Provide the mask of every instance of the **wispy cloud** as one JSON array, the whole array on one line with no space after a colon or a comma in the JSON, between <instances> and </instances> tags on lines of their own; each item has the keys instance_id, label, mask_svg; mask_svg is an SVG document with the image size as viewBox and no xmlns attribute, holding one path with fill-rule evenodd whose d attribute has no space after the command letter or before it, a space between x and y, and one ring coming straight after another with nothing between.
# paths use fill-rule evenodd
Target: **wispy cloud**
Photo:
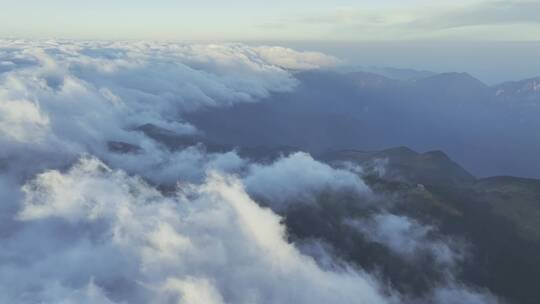
<instances>
[{"instance_id":1,"label":"wispy cloud","mask_svg":"<svg viewBox=\"0 0 540 304\"><path fill-rule=\"evenodd\" d=\"M389 40L439 38L486 38L498 40L534 40L540 33L540 2L528 0L496 0L494 1L472 1L466 4L433 4L421 6L402 7L388 7L376 9L371 9L356 7L338 8L332 11L306 14L300 13L295 16L290 16L266 23L275 31L298 31L317 39L360 40ZM470 30L462 31L463 27Z\"/></svg>"},{"instance_id":2,"label":"wispy cloud","mask_svg":"<svg viewBox=\"0 0 540 304\"><path fill-rule=\"evenodd\" d=\"M413 22L409 23L410 26L434 29L439 29L461 27L491 25L518 24L526 23L540 25L540 2L527 0L526 1L498 0L484 2L462 7L444 10L416 18Z\"/></svg>"}]
</instances>

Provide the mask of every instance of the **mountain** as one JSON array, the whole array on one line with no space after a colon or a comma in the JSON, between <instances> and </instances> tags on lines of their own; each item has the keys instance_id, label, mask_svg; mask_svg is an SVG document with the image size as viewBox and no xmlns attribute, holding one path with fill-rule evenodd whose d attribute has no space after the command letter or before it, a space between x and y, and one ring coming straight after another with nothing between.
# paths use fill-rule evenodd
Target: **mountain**
<instances>
[{"instance_id":1,"label":"mountain","mask_svg":"<svg viewBox=\"0 0 540 304\"><path fill-rule=\"evenodd\" d=\"M368 89L387 89L390 87L398 85L399 81L377 74L368 72L354 72L346 74L349 81L351 81L353 85L361 88Z\"/></svg>"},{"instance_id":2,"label":"mountain","mask_svg":"<svg viewBox=\"0 0 540 304\"><path fill-rule=\"evenodd\" d=\"M453 161L442 151L432 151L424 153L419 153L406 147L400 147L374 152L369 152L350 150L337 151L324 154L320 159L332 163L337 161L342 162L344 161L357 163L368 170L374 171L378 169L377 166L384 165L384 172L380 174L386 179L391 180L404 180L415 184L432 185L450 185L454 186L465 185L474 182L476 178L459 165Z\"/></svg>"},{"instance_id":3,"label":"mountain","mask_svg":"<svg viewBox=\"0 0 540 304\"><path fill-rule=\"evenodd\" d=\"M413 99L417 99L421 98L437 104L446 103L453 105L467 103L481 103L490 98L491 92L490 88L484 83L467 73L442 73L428 77L418 79L412 82L414 91Z\"/></svg>"},{"instance_id":4,"label":"mountain","mask_svg":"<svg viewBox=\"0 0 540 304\"><path fill-rule=\"evenodd\" d=\"M421 263L411 262L397 255L387 248L371 240L363 234L356 233L349 223L351 217L361 219L374 212L373 208L380 208L397 216L404 216L431 228L438 238L457 242L468 252L453 275L460 282L488 289L512 303L536 303L540 293L536 285L540 278L540 265L536 262L540 252L540 180L503 176L484 178L477 178L444 152L438 150L421 153L404 146L375 151L348 149L332 149L316 154L317 159L337 168L350 168L355 166L362 169L356 171L373 192L376 203L368 204L346 192L323 191L315 198L316 202L291 204L289 208L277 211L282 215L290 238L303 250L315 250L309 246L311 239L321 240L336 251L337 256L351 264L371 272L375 271L398 291L420 298L435 285L444 283L447 278L444 270L438 262L423 256L416 257ZM203 134L190 135L180 134L152 125L144 125L138 129L170 149L174 150L196 145L205 150L222 152L236 150L243 157L259 161L272 161L301 149L293 146L254 145L242 146L224 142L217 144ZM112 147L127 153L137 153L137 148L124 143L111 143Z\"/></svg>"},{"instance_id":5,"label":"mountain","mask_svg":"<svg viewBox=\"0 0 540 304\"><path fill-rule=\"evenodd\" d=\"M540 180L536 179L529 179L505 176L493 177L478 180L472 187L475 192L475 196L489 204L490 208L494 214L506 218L512 222L518 230L520 235L528 239L540 242L540 205Z\"/></svg>"},{"instance_id":6,"label":"mountain","mask_svg":"<svg viewBox=\"0 0 540 304\"><path fill-rule=\"evenodd\" d=\"M462 195L466 192L469 200L483 203L492 214L506 219L514 226L522 237L540 242L540 224L538 220L540 216L540 179L531 179L507 176L498 176L478 179L471 174L441 151L432 151L424 153L419 153L407 147L399 147L380 151L371 152L350 150L333 151L323 154L320 159L335 166L342 165L347 162L357 164L363 168L367 176L374 175L381 181L408 184L413 188L421 184L421 189L440 189L456 191L462 191ZM447 207L458 208L449 202Z\"/></svg>"},{"instance_id":7,"label":"mountain","mask_svg":"<svg viewBox=\"0 0 540 304\"><path fill-rule=\"evenodd\" d=\"M419 84L436 88L445 88L449 90L455 89L460 91L468 89L472 91L481 90L487 90L488 86L476 78L467 73L450 72L448 73L442 73L433 75L428 77L417 79L415 82Z\"/></svg>"},{"instance_id":8,"label":"mountain","mask_svg":"<svg viewBox=\"0 0 540 304\"><path fill-rule=\"evenodd\" d=\"M522 104L530 106L536 106L540 105L540 77L536 77L519 81L506 82L493 87L495 97L499 100L506 102Z\"/></svg>"},{"instance_id":9,"label":"mountain","mask_svg":"<svg viewBox=\"0 0 540 304\"><path fill-rule=\"evenodd\" d=\"M376 74L392 79L402 81L412 81L433 76L437 74L437 73L429 71L410 69L403 68L381 67L368 67L366 68L361 68L361 70L372 73Z\"/></svg>"},{"instance_id":10,"label":"mountain","mask_svg":"<svg viewBox=\"0 0 540 304\"><path fill-rule=\"evenodd\" d=\"M301 150L300 148L292 146L280 145L276 146L268 145L240 146L231 144L221 143L217 143L209 139L203 134L181 134L168 129L157 126L153 124L144 124L135 129L142 132L171 151L179 151L191 147L197 147L209 153L225 153L231 151L235 151L242 157L257 162L269 162ZM140 153L142 151L141 147L129 143L117 141L111 141L107 143L109 151L120 154Z\"/></svg>"},{"instance_id":11,"label":"mountain","mask_svg":"<svg viewBox=\"0 0 540 304\"><path fill-rule=\"evenodd\" d=\"M540 265L537 261L540 254L540 179L507 176L518 175L540 176L540 143L534 140L540 127L538 113L521 106L532 91L530 84L505 84L505 93L496 94L495 90L502 87L490 87L466 73L445 73L404 80L399 80L369 72L340 73L329 71L312 71L295 73L300 82L297 90L273 95L258 103L238 104L225 109L207 108L184 116L201 132L194 134L181 134L150 124L140 126L136 129L173 151L195 146L208 152L236 151L241 157L264 163L271 162L297 151L309 151L316 159L336 168L355 168L354 172L369 186L373 195L370 199L355 196L346 191L324 190L317 194L313 202L296 201L287 208L277 211L283 218L288 237L301 249L316 257L316 249L310 247L310 240L319 240L348 265L374 272L399 292L412 296L411 303L419 302L435 286L444 285L448 278L447 268L428 255L415 256L413 261L405 259L351 227L351 218L369 221L370 215L380 213L410 219L409 223L419 223L427 229L430 238L454 244L464 252L451 272L457 282L491 291L510 303L535 304L539 297ZM139 153L141 148L128 143L109 142L109 149L117 153ZM266 206L272 205L263 199L257 201ZM516 87L530 88L525 93Z\"/></svg>"},{"instance_id":12,"label":"mountain","mask_svg":"<svg viewBox=\"0 0 540 304\"><path fill-rule=\"evenodd\" d=\"M536 303L540 295L536 282L540 281L540 265L536 262L540 252L540 180L503 176L477 179L440 151L418 153L404 146L379 152L341 151L328 152L323 158L336 167L350 162L368 168L364 173L364 179L377 194L395 203L389 207L392 212L406 215L424 223L429 223L442 233L454 239L460 239L471 245L472 252L466 259L459 275L460 280L495 291L512 303ZM421 271L401 264L401 273L395 270L397 266L391 257L357 240L355 245L337 237L336 226L327 225L328 231L319 232L318 236L330 242L363 267L370 269L372 262L393 266L381 270L399 289L422 290L440 278L430 272L429 262ZM388 171L371 171L368 166L386 158ZM365 260L366 252L384 257ZM348 209L347 213L338 216L345 217L354 211ZM402 274L408 278L404 284ZM308 217L315 216L306 212ZM340 221L336 219L335 225Z\"/></svg>"},{"instance_id":13,"label":"mountain","mask_svg":"<svg viewBox=\"0 0 540 304\"><path fill-rule=\"evenodd\" d=\"M442 150L476 176L512 175L527 177L540 177L540 141L534 140L540 127L540 111L530 107L512 106L507 102L496 101L494 89L465 73L444 73L414 80L403 81L365 72L306 71L294 74L300 83L294 91L272 95L258 103L239 104L226 108L208 108L186 115L185 119L199 128L209 140L218 143L228 143L241 146L292 146L316 154L329 150L353 149L357 150L378 151L397 146L406 146L419 151Z\"/></svg>"}]
</instances>

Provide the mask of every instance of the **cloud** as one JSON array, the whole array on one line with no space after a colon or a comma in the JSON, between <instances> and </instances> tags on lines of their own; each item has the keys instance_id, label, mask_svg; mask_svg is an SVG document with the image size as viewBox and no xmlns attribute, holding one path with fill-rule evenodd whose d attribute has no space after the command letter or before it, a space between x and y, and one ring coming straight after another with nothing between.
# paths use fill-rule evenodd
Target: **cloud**
<instances>
[{"instance_id":1,"label":"cloud","mask_svg":"<svg viewBox=\"0 0 540 304\"><path fill-rule=\"evenodd\" d=\"M393 214L384 211L380 211L360 219L345 219L344 223L362 234L368 241L383 245L408 264L419 265L421 271L426 273L433 271L443 278L434 279L422 296L403 295L408 301L422 303L458 303L477 304L500 303L500 299L493 295L489 290L466 285L459 280L459 263L463 262L466 257L466 246L462 243L441 235L434 227L426 225L406 216Z\"/></svg>"},{"instance_id":2,"label":"cloud","mask_svg":"<svg viewBox=\"0 0 540 304\"><path fill-rule=\"evenodd\" d=\"M358 195L370 195L370 190L358 176L350 171L339 169L335 169L327 165L314 160L309 154L298 152L287 157L283 157L269 165L254 164L250 167L249 172L243 180L249 193L264 200L269 202L277 210L283 210L287 208L288 204L295 203L314 203L318 195L326 191L349 192Z\"/></svg>"},{"instance_id":3,"label":"cloud","mask_svg":"<svg viewBox=\"0 0 540 304\"><path fill-rule=\"evenodd\" d=\"M196 132L195 127L183 121L183 113L206 107L222 107L244 102L258 102L273 93L293 90L298 81L284 67L313 68L329 64L330 57L316 53L305 53L283 48L251 47L240 44L191 44L144 42L49 41L0 40L0 59L4 68L0 76L0 143L4 148L0 153L0 158L9 160L10 166L31 175L43 170L72 162L84 153L95 155L108 162L115 162L124 169L136 172L155 172L147 176L161 183L165 177L172 183L181 176L202 176L200 172L172 172L182 169L181 160L190 168L201 163L196 161L187 164L188 158L206 159L197 151L169 152L133 128L149 123L184 135ZM128 143L142 148L141 153L124 158L108 152L109 141ZM281 64L275 56L275 50L279 50ZM31 171L30 163L36 163Z\"/></svg>"},{"instance_id":4,"label":"cloud","mask_svg":"<svg viewBox=\"0 0 540 304\"><path fill-rule=\"evenodd\" d=\"M262 209L249 198L239 181L214 174L204 183L209 171L241 173L248 164L233 151L226 153L207 153L203 147L195 146L173 151L133 128L150 123L181 135L196 132L194 127L182 121L182 114L202 107L229 106L238 102L256 102L272 93L292 90L298 82L285 68L310 69L329 64L328 58L316 53L304 54L281 48L266 52L264 46L255 49L242 45L187 45L152 43L25 41L1 41L5 56L0 81L0 141L4 147L0 159L1 212L3 249L0 255L0 300L13 303L171 303L195 303L286 302L292 299L299 303L337 300L341 303L350 303L361 297L373 303L388 303L388 298L380 293L377 281L365 273L349 269L322 270L310 257L302 255L287 240L281 218L268 209ZM137 153L124 154L108 151L109 141L125 143L138 147ZM180 192L167 196L146 182L172 184L179 182ZM80 155L96 155L108 164L90 156L84 156L79 162L67 169ZM137 173L141 177L132 177L118 168Z\"/></svg>"},{"instance_id":5,"label":"cloud","mask_svg":"<svg viewBox=\"0 0 540 304\"><path fill-rule=\"evenodd\" d=\"M336 193L358 197L372 197L371 191L360 177L362 170L356 167L335 168L317 161L305 153L296 153L268 164L254 163L240 157L236 151L209 152L199 144L174 149L140 131L139 126L149 124L175 135L194 135L198 129L182 120L185 113L207 107L225 107L244 102L258 102L273 93L293 90L298 82L289 70L324 68L336 64L336 59L317 53L305 53L276 47L251 47L240 44L203 45L148 42L94 42L1 40L0 45L0 162L0 302L13 303L329 303L395 303L407 298L348 261L341 261L317 239L312 243L317 260L325 260L323 266L288 241L289 235L281 216L293 204L315 207L321 194ZM374 241L385 245L405 259L423 250L449 261L455 260L451 242L431 239L431 228L410 219L389 214L382 214L359 224L358 233L369 233ZM482 298L455 282L442 287L432 298L460 292L467 299ZM110 149L110 142L132 147L129 153ZM270 209L257 204L254 198L265 203Z\"/></svg>"},{"instance_id":6,"label":"cloud","mask_svg":"<svg viewBox=\"0 0 540 304\"><path fill-rule=\"evenodd\" d=\"M462 303L473 304L496 303L501 303L499 299L488 292L481 290L474 290L464 286L460 286L459 284L455 284L447 287L439 288L435 290L431 296L430 300L436 303L457 304Z\"/></svg>"},{"instance_id":7,"label":"cloud","mask_svg":"<svg viewBox=\"0 0 540 304\"><path fill-rule=\"evenodd\" d=\"M48 284L41 300L41 303L48 304L53 304L57 303L66 304L93 304L97 303L110 304L119 304L108 299L103 290L94 284L93 279L84 287L77 290L73 290L69 288L66 288L57 282L53 284ZM6 301L10 301L7 298Z\"/></svg>"},{"instance_id":8,"label":"cloud","mask_svg":"<svg viewBox=\"0 0 540 304\"><path fill-rule=\"evenodd\" d=\"M440 11L419 17L409 24L414 27L420 27L434 29L444 29L461 27L488 25L515 24L524 23L540 24L540 17L537 13L540 9L540 4L538 1L522 0L498 0L494 1L486 1Z\"/></svg>"},{"instance_id":9,"label":"cloud","mask_svg":"<svg viewBox=\"0 0 540 304\"><path fill-rule=\"evenodd\" d=\"M247 165L247 161L239 157L235 151L231 151L224 153L209 153L201 146L193 146L177 151L169 151L160 147L156 147L154 143L144 143L144 154L115 154L106 156L107 160L119 167L129 169L130 172L138 174L157 184L168 185L173 185L180 181L199 182L203 181L208 171L217 171L229 173L235 173L241 171Z\"/></svg>"},{"instance_id":10,"label":"cloud","mask_svg":"<svg viewBox=\"0 0 540 304\"><path fill-rule=\"evenodd\" d=\"M408 6L396 4L379 8L370 8L359 6L353 6L338 8L334 10L305 13L298 13L270 23L275 25L276 30L301 30L311 36L314 31L327 40L403 40L426 39L481 39L522 41L535 40L540 30L540 19L537 13L540 8L538 1L530 0L487 0L485 1L465 1L441 2Z\"/></svg>"},{"instance_id":11,"label":"cloud","mask_svg":"<svg viewBox=\"0 0 540 304\"><path fill-rule=\"evenodd\" d=\"M385 213L380 213L366 220L348 220L347 224L357 229L367 237L371 241L385 245L391 250L397 254L409 260L414 260L425 254L431 255L440 266L449 267L454 267L457 262L463 258L460 252L455 252L456 244L449 240L438 240L434 235L433 227L423 225L416 221L408 217Z\"/></svg>"},{"instance_id":12,"label":"cloud","mask_svg":"<svg viewBox=\"0 0 540 304\"><path fill-rule=\"evenodd\" d=\"M393 298L381 294L380 287L375 279L365 273L345 268L324 271L309 257L303 255L287 241L281 218L268 209L261 208L245 193L240 180L213 174L200 186L193 185L170 197L165 197L140 179L112 169L95 159L88 157L64 173L56 171L44 172L24 187L25 198L18 217L24 224L22 230L3 241L4 246L0 258L0 286L2 297L9 302L30 303L43 300L58 303L69 303L81 299L90 303L102 302L107 303L247 303L282 303L292 301L296 303L356 303L360 300L370 303L391 303Z\"/></svg>"},{"instance_id":13,"label":"cloud","mask_svg":"<svg viewBox=\"0 0 540 304\"><path fill-rule=\"evenodd\" d=\"M287 48L279 47L268 47L259 47L255 48L255 52L257 52L260 57L269 62L285 69L300 70L306 70L323 68L336 66L339 62L337 58L317 52L306 52L300 53Z\"/></svg>"},{"instance_id":14,"label":"cloud","mask_svg":"<svg viewBox=\"0 0 540 304\"><path fill-rule=\"evenodd\" d=\"M28 101L20 101L4 100L0 105L0 130L2 136L9 139L20 142L34 142L39 141L42 134L47 132L49 122L48 118L41 113L37 105Z\"/></svg>"}]
</instances>

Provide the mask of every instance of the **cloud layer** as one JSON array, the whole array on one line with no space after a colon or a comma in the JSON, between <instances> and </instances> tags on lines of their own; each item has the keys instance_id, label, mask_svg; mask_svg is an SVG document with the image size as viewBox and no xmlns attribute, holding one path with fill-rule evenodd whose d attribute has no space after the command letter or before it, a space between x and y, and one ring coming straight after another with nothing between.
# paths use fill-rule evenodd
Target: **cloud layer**
<instances>
[{"instance_id":1,"label":"cloud layer","mask_svg":"<svg viewBox=\"0 0 540 304\"><path fill-rule=\"evenodd\" d=\"M293 203L314 203L319 195L327 191L336 192L348 192L358 195L362 195L369 196L370 190L359 177L359 176L350 171L339 169L335 169L327 165L314 160L309 154L299 152L286 157L281 158L269 165L254 164L249 168L249 173L244 179L244 183L250 193L256 197L263 199L271 204L273 209L282 211L286 209L288 204Z\"/></svg>"},{"instance_id":2,"label":"cloud layer","mask_svg":"<svg viewBox=\"0 0 540 304\"><path fill-rule=\"evenodd\" d=\"M22 303L75 301L118 303L225 303L329 303L355 303L359 300L371 303L390 303L391 299L381 294L376 280L367 274L349 269L323 270L310 258L299 253L285 238L285 229L280 222L280 218L268 209L261 208L246 194L240 181L212 173L203 185L185 188L173 196L165 197L140 179L112 170L96 159L88 158L82 160L67 172L50 171L39 175L22 189L26 195L17 218L25 224L20 231L4 240L5 245L1 258L0 280L4 299ZM43 240L35 244L31 240Z\"/></svg>"},{"instance_id":3,"label":"cloud layer","mask_svg":"<svg viewBox=\"0 0 540 304\"><path fill-rule=\"evenodd\" d=\"M206 107L227 107L239 102L258 102L273 93L293 90L298 82L290 70L315 69L334 65L338 60L318 53L304 53L276 47L251 47L236 44L212 45L136 42L9 41L0 42L0 155L0 302L13 303L258 303L405 303L409 297L396 291L377 275L368 273L353 261L343 261L323 247L314 258L291 242L282 215L299 206L318 209L324 194L346 195L354 203L371 201L374 195L361 178L362 170L354 167L334 168L300 152L281 157L270 163L257 163L241 157L236 150L210 152L201 143L175 147L143 131L140 126L150 126L157 132L177 139L199 133L196 127L183 121L183 114ZM421 250L440 258L445 267L459 261L450 241L432 239L431 228L408 218L390 214L381 206L370 206L374 211L361 218L349 218L355 234L368 234L371 241L384 245L401 259L409 259ZM489 293L475 292L457 282L451 273L451 283L428 290L430 301L444 303L448 297L461 296L464 303L487 303L496 301ZM337 204L333 207L340 213L344 207Z\"/></svg>"},{"instance_id":4,"label":"cloud layer","mask_svg":"<svg viewBox=\"0 0 540 304\"><path fill-rule=\"evenodd\" d=\"M240 45L186 45L141 43L55 42L2 41L3 70L0 76L0 140L4 148L1 155L2 219L2 252L0 256L1 302L17 303L269 303L294 301L298 303L331 302L351 303L361 298L373 303L388 303L389 297L381 293L377 281L363 272L345 268L330 271L321 269L310 257L303 255L286 240L285 228L276 214L257 205L244 190L241 181L209 171L241 172L247 164L233 151L226 153L208 153L198 146L172 151L136 129L139 125L152 124L182 135L197 132L194 127L182 122L182 113L209 106L228 106L238 102L256 102L269 94L293 89L297 81L286 69L312 69L334 61L321 54L310 53L306 55L282 48L251 48ZM110 152L107 144L112 141L138 146L136 154ZM165 195L147 182L182 184L173 194ZM137 178L110 166L141 174ZM109 166L94 157L84 155L94 155L107 161Z\"/></svg>"},{"instance_id":5,"label":"cloud layer","mask_svg":"<svg viewBox=\"0 0 540 304\"><path fill-rule=\"evenodd\" d=\"M297 52L289 49L264 47L253 48L238 44L216 45L200 45L140 42L136 43L106 42L33 41L3 40L0 44L0 57L6 69L0 71L0 135L0 144L8 148L0 152L0 157L30 159L31 151L38 151L42 160L46 153L52 158L66 159L84 153L90 153L106 159L110 157L106 146L109 141L125 142L143 147L144 159L140 154L133 163L161 166L173 155L166 155L149 140L133 129L144 124L151 124L185 134L197 132L194 127L182 121L182 113L205 107L219 107L241 102L255 102L266 97L272 92L281 92L291 90L297 85L297 80L284 68L309 69L328 65L335 60L322 54Z\"/></svg>"}]
</instances>

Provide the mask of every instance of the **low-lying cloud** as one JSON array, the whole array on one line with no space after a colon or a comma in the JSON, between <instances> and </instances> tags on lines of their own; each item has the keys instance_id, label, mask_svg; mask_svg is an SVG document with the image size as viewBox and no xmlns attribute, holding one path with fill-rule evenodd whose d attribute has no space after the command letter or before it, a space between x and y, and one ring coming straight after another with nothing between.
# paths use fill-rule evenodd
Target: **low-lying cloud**
<instances>
[{"instance_id":1,"label":"low-lying cloud","mask_svg":"<svg viewBox=\"0 0 540 304\"><path fill-rule=\"evenodd\" d=\"M174 195L166 197L140 179L111 169L94 158L85 158L66 172L50 171L39 175L24 187L25 198L17 218L25 224L20 231L3 240L4 247L0 260L3 266L0 271L1 293L5 301L22 303L76 301L122 303L276 303L292 302L299 303L355 303L360 300L371 303L391 303L393 297L381 294L379 283L368 274L350 269L323 270L309 257L303 255L285 239L285 227L280 223L281 218L268 209L261 208L246 194L240 181L212 173L206 182L198 186L186 187Z\"/></svg>"},{"instance_id":2,"label":"low-lying cloud","mask_svg":"<svg viewBox=\"0 0 540 304\"><path fill-rule=\"evenodd\" d=\"M137 169L146 164L145 170L167 166L170 159L182 157L173 153L164 152L145 136L132 130L143 124L151 124L183 134L196 133L196 128L182 120L182 113L206 107L221 107L243 102L257 102L275 92L291 91L297 84L297 80L285 68L315 68L327 64L331 57L316 53L304 53L280 47L278 57L270 47L250 47L240 44L206 45L147 42L90 42L1 40L0 45L0 58L5 66L10 66L0 72L0 144L5 147L0 153L1 158L9 159L12 165L17 158L21 163L30 162L34 159L56 158L60 163L67 159L75 160L80 154L89 153L108 161L114 161L107 148L108 141L124 142L142 147L142 151L131 164L136 164ZM44 166L40 166L33 173L39 172Z\"/></svg>"},{"instance_id":3,"label":"low-lying cloud","mask_svg":"<svg viewBox=\"0 0 540 304\"><path fill-rule=\"evenodd\" d=\"M360 178L360 177L350 171L339 169L335 169L327 165L314 160L309 154L298 152L287 157L283 157L269 165L253 164L249 170L249 174L244 178L244 182L249 193L270 203L275 210L283 210L287 208L287 204L294 203L314 203L318 195L326 191L343 192L349 192L359 195L370 195L370 190Z\"/></svg>"},{"instance_id":4,"label":"low-lying cloud","mask_svg":"<svg viewBox=\"0 0 540 304\"><path fill-rule=\"evenodd\" d=\"M460 253L455 251L448 245L453 243L449 240L439 240L434 237L434 228L422 224L405 216L400 216L386 213L380 213L367 220L351 220L346 223L357 229L367 237L370 241L382 244L397 254L411 260L418 258L425 254L431 255L438 264L442 267L454 266L462 257Z\"/></svg>"},{"instance_id":5,"label":"low-lying cloud","mask_svg":"<svg viewBox=\"0 0 540 304\"><path fill-rule=\"evenodd\" d=\"M324 268L315 258L300 251L290 240L282 215L292 203L315 207L320 195L326 193L347 193L358 199L374 195L361 178L361 170L352 167L334 168L300 152L279 158L271 163L257 163L241 157L236 150L209 152L201 143L173 149L142 131L139 126L151 125L176 135L199 134L197 128L181 119L185 113L207 107L225 107L241 102L258 102L273 93L293 90L298 83L291 70L323 68L334 65L338 60L318 53L305 53L283 48L246 46L241 44L199 45L147 42L0 41L0 243L0 302L5 303L285 303L406 303L408 296L395 291L376 275L368 273L353 262L340 260L321 245L317 255L325 258ZM449 259L454 262L452 245L440 239L440 244L429 239L430 227L389 213L355 223L356 233L368 233L373 240L393 249L400 258L409 258L419 248L433 252L438 248L448 250ZM437 289L431 299L455 293L488 303L490 298L453 282ZM269 208L256 204L259 199Z\"/></svg>"}]
</instances>

